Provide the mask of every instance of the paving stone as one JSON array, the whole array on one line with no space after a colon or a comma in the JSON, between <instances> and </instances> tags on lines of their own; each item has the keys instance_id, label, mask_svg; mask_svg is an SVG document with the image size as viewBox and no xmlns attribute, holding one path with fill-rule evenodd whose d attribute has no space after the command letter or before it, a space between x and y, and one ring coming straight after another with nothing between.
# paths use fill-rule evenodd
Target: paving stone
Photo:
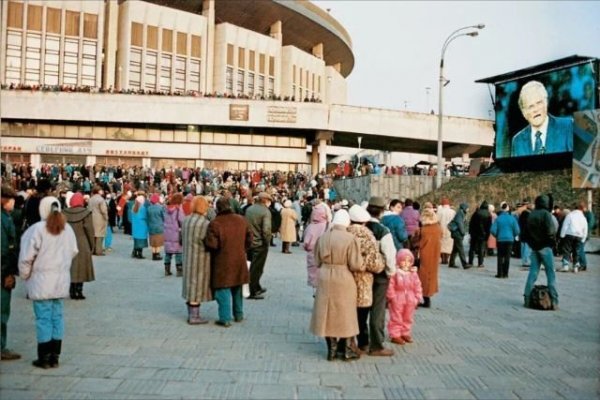
<instances>
[{"instance_id":1,"label":"paving stone","mask_svg":"<svg viewBox=\"0 0 600 400\"><path fill-rule=\"evenodd\" d=\"M73 391L86 392L101 393L114 392L116 389L124 381L121 379L111 379L89 378L80 378L73 386Z\"/></svg>"},{"instance_id":2,"label":"paving stone","mask_svg":"<svg viewBox=\"0 0 600 400\"><path fill-rule=\"evenodd\" d=\"M0 398L115 399L203 399L258 398L343 399L347 398L390 399L456 398L501 399L553 398L582 399L598 398L600 385L600 267L600 255L590 255L590 270L585 274L559 274L557 278L561 303L561 312L543 312L523 309L522 292L527 273L518 270L519 260L512 260L511 278L501 281L494 279L495 258L486 259L486 271L440 269L441 290L433 299L433 308L417 310L413 335L416 343L404 346L385 343L396 352L393 357L364 357L354 362L327 362L324 339L313 336L308 330L313 304L312 289L306 285L305 255L302 251L287 257L275 251L269 254L262 285L269 288L265 301L244 301L244 321L226 330L215 325L190 326L186 322L187 312L181 297L181 278L165 278L161 264L130 259L131 239L117 232L114 239L112 254L95 260L96 280L86 286L86 302L65 301L66 334L60 368L45 370L32 367L36 342L31 302L24 297L24 285L17 285L11 303L11 348L23 355L23 360L0 364ZM217 319L217 302L207 302L200 307L203 317Z\"/></svg>"},{"instance_id":3,"label":"paving stone","mask_svg":"<svg viewBox=\"0 0 600 400\"><path fill-rule=\"evenodd\" d=\"M137 380L129 379L122 382L122 384L115 390L119 393L123 393L141 395L157 395L161 393L163 388L168 381L160 379L144 380Z\"/></svg>"},{"instance_id":4,"label":"paving stone","mask_svg":"<svg viewBox=\"0 0 600 400\"><path fill-rule=\"evenodd\" d=\"M472 393L467 390L459 389L431 389L423 389L424 398L434 400L444 400L448 399L461 400L474 400L475 398Z\"/></svg>"}]
</instances>

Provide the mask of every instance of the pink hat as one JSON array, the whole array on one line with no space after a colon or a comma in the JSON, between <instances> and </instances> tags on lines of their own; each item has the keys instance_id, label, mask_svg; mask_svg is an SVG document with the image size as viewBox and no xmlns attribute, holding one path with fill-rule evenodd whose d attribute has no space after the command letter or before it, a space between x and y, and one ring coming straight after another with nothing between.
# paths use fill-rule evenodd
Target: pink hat
<instances>
[{"instance_id":1,"label":"pink hat","mask_svg":"<svg viewBox=\"0 0 600 400\"><path fill-rule=\"evenodd\" d=\"M396 264L398 265L404 260L408 258L410 259L411 263L411 265L414 261L414 257L411 251L407 249L401 249L397 252L396 259Z\"/></svg>"},{"instance_id":2,"label":"pink hat","mask_svg":"<svg viewBox=\"0 0 600 400\"><path fill-rule=\"evenodd\" d=\"M83 207L84 205L84 199L83 195L79 192L75 193L71 196L69 204L70 207Z\"/></svg>"},{"instance_id":3,"label":"pink hat","mask_svg":"<svg viewBox=\"0 0 600 400\"><path fill-rule=\"evenodd\" d=\"M153 193L150 199L151 204L157 204L160 200L160 196L156 193Z\"/></svg>"}]
</instances>

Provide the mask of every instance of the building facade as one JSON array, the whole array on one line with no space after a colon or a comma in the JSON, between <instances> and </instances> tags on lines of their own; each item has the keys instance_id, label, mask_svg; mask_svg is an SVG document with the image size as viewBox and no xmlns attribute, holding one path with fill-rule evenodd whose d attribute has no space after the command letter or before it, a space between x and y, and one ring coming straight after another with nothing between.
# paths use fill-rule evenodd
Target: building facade
<instances>
[{"instance_id":1,"label":"building facade","mask_svg":"<svg viewBox=\"0 0 600 400\"><path fill-rule=\"evenodd\" d=\"M430 139L426 131L430 115L416 116L382 110L345 106L347 93L346 79L354 67L351 39L343 27L326 12L308 1L179 0L6 0L1 2L1 21L0 60L2 161L42 163L121 164L153 166L200 166L237 169L319 170L325 168L327 147L337 140L343 146L355 147L356 136L365 136L364 145L381 146L381 136L405 134L409 150L428 152ZM491 146L490 123L463 121L456 138L483 146ZM478 144L475 138L483 132Z\"/></svg>"}]
</instances>

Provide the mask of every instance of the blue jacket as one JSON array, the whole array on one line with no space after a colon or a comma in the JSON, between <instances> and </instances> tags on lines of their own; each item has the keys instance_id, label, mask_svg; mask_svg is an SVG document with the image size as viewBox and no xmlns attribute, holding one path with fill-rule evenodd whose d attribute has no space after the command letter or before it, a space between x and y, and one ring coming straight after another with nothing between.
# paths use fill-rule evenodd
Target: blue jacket
<instances>
[{"instance_id":1,"label":"blue jacket","mask_svg":"<svg viewBox=\"0 0 600 400\"><path fill-rule=\"evenodd\" d=\"M515 217L509 213L505 212L500 212L492 225L491 230L491 234L496 238L498 242L514 242L516 235L517 237L520 233L519 225Z\"/></svg>"},{"instance_id":2,"label":"blue jacket","mask_svg":"<svg viewBox=\"0 0 600 400\"><path fill-rule=\"evenodd\" d=\"M164 225L165 211L163 206L159 204L151 204L147 209L147 219L149 234L151 235L160 234L164 234Z\"/></svg>"},{"instance_id":3,"label":"blue jacket","mask_svg":"<svg viewBox=\"0 0 600 400\"><path fill-rule=\"evenodd\" d=\"M546 142L544 145L544 154L554 153L569 152L573 152L573 131L574 125L572 117L556 117L548 115L549 120L546 135ZM528 125L514 136L512 140L511 151L511 157L534 155L531 138L532 131L532 127Z\"/></svg>"},{"instance_id":4,"label":"blue jacket","mask_svg":"<svg viewBox=\"0 0 600 400\"><path fill-rule=\"evenodd\" d=\"M403 219L399 215L395 214L390 214L384 216L381 221L383 225L387 227L391 232L395 247L397 251L403 248L403 242L408 239L408 233L406 229L406 225Z\"/></svg>"},{"instance_id":5,"label":"blue jacket","mask_svg":"<svg viewBox=\"0 0 600 400\"><path fill-rule=\"evenodd\" d=\"M148 235L147 212L147 207L142 206L138 209L137 213L132 211L131 213L132 217L131 221L132 225L132 237L135 239L147 239Z\"/></svg>"}]
</instances>

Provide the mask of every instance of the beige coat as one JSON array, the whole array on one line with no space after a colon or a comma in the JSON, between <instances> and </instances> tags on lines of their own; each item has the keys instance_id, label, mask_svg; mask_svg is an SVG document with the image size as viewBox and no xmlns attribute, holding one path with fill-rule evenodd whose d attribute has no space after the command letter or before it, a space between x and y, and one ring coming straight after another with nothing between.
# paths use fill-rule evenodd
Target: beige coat
<instances>
[{"instance_id":1,"label":"beige coat","mask_svg":"<svg viewBox=\"0 0 600 400\"><path fill-rule=\"evenodd\" d=\"M103 197L99 194L94 194L90 199L88 204L88 208L92 211L92 217L94 229L94 237L105 237L108 223L108 212L106 203Z\"/></svg>"},{"instance_id":2,"label":"beige coat","mask_svg":"<svg viewBox=\"0 0 600 400\"><path fill-rule=\"evenodd\" d=\"M359 333L356 308L357 304L357 289L352 272L365 270L358 240L341 225L334 225L332 229L320 237L315 248L315 260L319 268L317 287L310 327L311 332L315 335L321 337L333 337L346 338L354 336Z\"/></svg>"},{"instance_id":3,"label":"beige coat","mask_svg":"<svg viewBox=\"0 0 600 400\"><path fill-rule=\"evenodd\" d=\"M281 239L282 242L296 242L296 227L297 216L296 212L291 208L285 208L281 210L281 225L280 229Z\"/></svg>"},{"instance_id":4,"label":"beige coat","mask_svg":"<svg viewBox=\"0 0 600 400\"><path fill-rule=\"evenodd\" d=\"M438 208L437 213L441 228L442 228L441 249L441 253L450 254L452 251L453 244L453 240L450 232L447 227L448 223L453 219L456 213L449 205L443 205Z\"/></svg>"}]
</instances>

